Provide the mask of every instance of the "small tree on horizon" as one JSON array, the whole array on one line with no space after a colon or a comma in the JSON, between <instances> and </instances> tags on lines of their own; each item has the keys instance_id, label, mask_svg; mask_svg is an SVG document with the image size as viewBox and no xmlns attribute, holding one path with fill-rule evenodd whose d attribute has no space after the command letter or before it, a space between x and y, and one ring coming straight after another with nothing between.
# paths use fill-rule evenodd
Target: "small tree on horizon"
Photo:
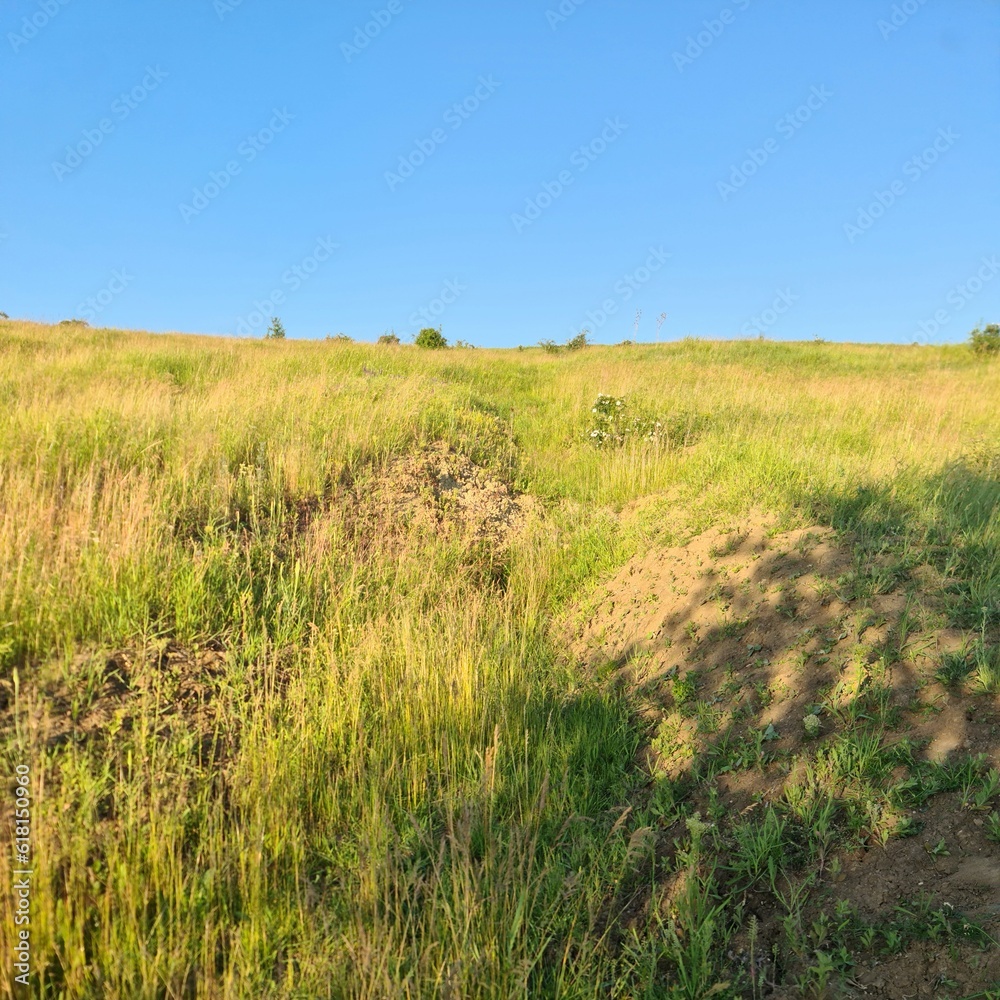
<instances>
[{"instance_id":1,"label":"small tree on horizon","mask_svg":"<svg viewBox=\"0 0 1000 1000\"><path fill-rule=\"evenodd\" d=\"M265 335L265 339L286 339L286 334L283 325L280 319L276 317L272 317L269 327Z\"/></svg>"},{"instance_id":2,"label":"small tree on horizon","mask_svg":"<svg viewBox=\"0 0 1000 1000\"><path fill-rule=\"evenodd\" d=\"M447 348L448 344L442 333L440 328L423 328L416 336L414 342L416 346L429 349L440 349Z\"/></svg>"}]
</instances>

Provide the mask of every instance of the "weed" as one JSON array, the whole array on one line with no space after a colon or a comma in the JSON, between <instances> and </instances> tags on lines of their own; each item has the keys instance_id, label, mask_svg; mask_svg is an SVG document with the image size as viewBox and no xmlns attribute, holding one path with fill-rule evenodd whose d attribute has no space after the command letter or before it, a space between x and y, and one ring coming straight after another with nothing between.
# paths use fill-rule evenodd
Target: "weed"
<instances>
[{"instance_id":1,"label":"weed","mask_svg":"<svg viewBox=\"0 0 1000 1000\"><path fill-rule=\"evenodd\" d=\"M822 730L822 723L817 713L808 713L803 718L803 726L806 738L813 739L817 738L820 734Z\"/></svg>"},{"instance_id":2,"label":"weed","mask_svg":"<svg viewBox=\"0 0 1000 1000\"><path fill-rule=\"evenodd\" d=\"M721 634L727 638L739 638L742 634L750 625L750 619L748 616L725 621L721 628Z\"/></svg>"},{"instance_id":3,"label":"weed","mask_svg":"<svg viewBox=\"0 0 1000 1000\"><path fill-rule=\"evenodd\" d=\"M986 818L985 825L985 831L987 838L995 842L1000 843L1000 812L995 811Z\"/></svg>"},{"instance_id":4,"label":"weed","mask_svg":"<svg viewBox=\"0 0 1000 1000\"><path fill-rule=\"evenodd\" d=\"M992 695L1000 693L1000 645L989 646L980 639L976 644L974 652L974 668L975 674L973 686L976 691L983 694Z\"/></svg>"},{"instance_id":5,"label":"weed","mask_svg":"<svg viewBox=\"0 0 1000 1000\"><path fill-rule=\"evenodd\" d=\"M592 424L585 435L594 447L605 449L622 447L629 442L646 443L668 448L680 448L692 443L709 422L707 416L689 412L680 412L667 416L654 416L644 410L628 403L626 398L600 394L591 408Z\"/></svg>"},{"instance_id":6,"label":"weed","mask_svg":"<svg viewBox=\"0 0 1000 1000\"><path fill-rule=\"evenodd\" d=\"M732 833L734 844L727 867L736 892L745 892L765 883L774 893L777 879L787 861L786 853L790 845L787 821L773 809L769 807L760 821L747 821L734 827Z\"/></svg>"},{"instance_id":7,"label":"weed","mask_svg":"<svg viewBox=\"0 0 1000 1000\"><path fill-rule=\"evenodd\" d=\"M972 668L968 653L960 652L944 654L941 660L941 665L935 674L936 678L943 684L950 687L960 685L968 675Z\"/></svg>"},{"instance_id":8,"label":"weed","mask_svg":"<svg viewBox=\"0 0 1000 1000\"><path fill-rule=\"evenodd\" d=\"M931 856L935 858L947 856L951 854L944 839L942 838L935 844L933 846L925 845L926 850Z\"/></svg>"},{"instance_id":9,"label":"weed","mask_svg":"<svg viewBox=\"0 0 1000 1000\"><path fill-rule=\"evenodd\" d=\"M680 709L685 709L691 707L697 696L697 679L695 675L689 672L683 676L679 675L672 681L671 688L674 704Z\"/></svg>"},{"instance_id":10,"label":"weed","mask_svg":"<svg viewBox=\"0 0 1000 1000\"><path fill-rule=\"evenodd\" d=\"M962 793L963 797L963 805L967 808L982 811L987 809L994 798L1000 794L1000 773L994 769L990 769L981 777L977 774L971 776L963 781Z\"/></svg>"}]
</instances>

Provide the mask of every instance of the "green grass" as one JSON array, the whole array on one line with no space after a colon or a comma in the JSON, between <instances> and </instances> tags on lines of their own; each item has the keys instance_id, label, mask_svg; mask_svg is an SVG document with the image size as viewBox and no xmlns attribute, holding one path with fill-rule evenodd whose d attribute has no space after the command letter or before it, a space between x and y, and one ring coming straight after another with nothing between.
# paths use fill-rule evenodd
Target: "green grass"
<instances>
[{"instance_id":1,"label":"green grass","mask_svg":"<svg viewBox=\"0 0 1000 1000\"><path fill-rule=\"evenodd\" d=\"M788 525L820 523L855 532L859 548L893 553L894 565L844 583L858 594L879 592L924 559L945 574L950 620L980 636L969 659L942 664L947 679L994 695L1000 686L994 639L1000 619L1000 486L994 472L1000 365L977 361L967 348L903 348L745 342L596 348L555 356L541 350L436 352L345 343L246 342L0 322L0 674L9 683L4 762L32 767L34 997L688 997L757 995L757 979L726 966L747 891L788 895L841 841L893 831L895 802L962 787L981 810L996 806L976 773L936 772L866 729L876 704L845 720L851 731L811 749L811 775L785 805L704 831L694 816L694 784L649 792L637 749L650 738L632 693L567 661L556 622L633 553L758 509ZM441 438L539 501L539 511L500 557L419 532L389 546L387 524L359 522L356 502L394 458ZM619 448L594 449L586 438L597 394L627 397L638 413L699 424L688 443L625 440ZM800 928L803 904L788 903L786 941L815 991L847 968L839 954L865 931ZM769 750L762 729L757 740L696 763L703 793L717 774L756 766ZM880 930L885 950L925 933L948 937L953 926L925 907ZM176 676L161 666L173 643L191 659L221 645L223 668L204 678ZM110 655L136 651L127 702L108 695ZM10 955L14 933L10 851L4 852L0 949ZM672 697L694 710L695 679L676 679ZM689 819L682 847L666 851L664 830ZM805 856L786 850L801 825L813 830ZM110 715L94 729L80 728L107 704ZM903 788L891 775L895 766L910 768Z\"/></svg>"}]
</instances>

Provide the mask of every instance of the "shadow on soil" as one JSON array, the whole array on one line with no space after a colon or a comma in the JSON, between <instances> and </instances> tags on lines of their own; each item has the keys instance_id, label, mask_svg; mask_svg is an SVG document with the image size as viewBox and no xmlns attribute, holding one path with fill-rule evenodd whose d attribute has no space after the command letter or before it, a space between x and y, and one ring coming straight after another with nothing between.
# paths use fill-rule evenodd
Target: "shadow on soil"
<instances>
[{"instance_id":1,"label":"shadow on soil","mask_svg":"<svg viewBox=\"0 0 1000 1000\"><path fill-rule=\"evenodd\" d=\"M722 906L715 935L726 942L715 968L721 996L743 995L736 984L758 996L965 997L1000 982L1000 954L990 941L1000 936L1000 657L996 646L1000 589L1000 484L991 471L956 463L925 484L920 501L899 498L889 486L812 498L803 507L823 526L779 533L765 519L751 518L699 536L682 547L650 551L627 564L579 613L571 648L580 662L611 675L634 699L650 733L640 758L650 780L633 805L636 822L650 826L651 855L617 895L620 942L683 919L680 885L691 878L692 819L709 824L697 870ZM653 963L665 983L678 974L676 956Z\"/></svg>"}]
</instances>

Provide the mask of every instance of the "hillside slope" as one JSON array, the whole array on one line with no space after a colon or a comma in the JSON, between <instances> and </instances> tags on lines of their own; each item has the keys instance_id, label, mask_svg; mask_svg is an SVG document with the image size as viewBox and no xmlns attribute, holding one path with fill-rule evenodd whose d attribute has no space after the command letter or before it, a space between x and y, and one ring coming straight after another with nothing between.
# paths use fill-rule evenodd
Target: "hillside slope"
<instances>
[{"instance_id":1,"label":"hillside slope","mask_svg":"<svg viewBox=\"0 0 1000 1000\"><path fill-rule=\"evenodd\" d=\"M51 997L684 997L984 995L997 971L991 873L1000 834L996 709L1000 680L1000 366L960 349L745 342L596 347L568 354L214 339L0 322L0 695L6 773L30 790L31 995ZM16 934L13 849L2 851L0 946L11 955ZM755 577L747 545L818 560ZM3 836L14 836L12 779Z\"/></svg>"}]
</instances>

